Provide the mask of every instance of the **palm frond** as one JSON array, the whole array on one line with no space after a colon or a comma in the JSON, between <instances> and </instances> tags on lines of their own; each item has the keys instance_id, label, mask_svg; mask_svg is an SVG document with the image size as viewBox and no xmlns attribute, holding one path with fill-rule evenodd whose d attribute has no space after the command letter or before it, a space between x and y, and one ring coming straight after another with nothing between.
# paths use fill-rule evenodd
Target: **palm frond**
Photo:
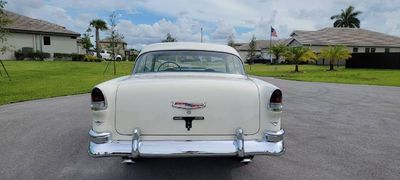
<instances>
[{"instance_id":1,"label":"palm frond","mask_svg":"<svg viewBox=\"0 0 400 180\"><path fill-rule=\"evenodd\" d=\"M342 22L344 21L340 20L336 20L334 23L334 27L341 27L343 23Z\"/></svg>"},{"instance_id":2,"label":"palm frond","mask_svg":"<svg viewBox=\"0 0 400 180\"><path fill-rule=\"evenodd\" d=\"M349 6L348 8L344 9L341 10L341 13L337 15L331 16L331 20L336 20L333 25L335 27L344 27L355 28L359 28L360 26L360 20L356 17L362 13L361 11L355 11L355 10L354 6Z\"/></svg>"},{"instance_id":3,"label":"palm frond","mask_svg":"<svg viewBox=\"0 0 400 180\"><path fill-rule=\"evenodd\" d=\"M331 20L336 19L338 19L342 16L339 14L335 15L334 15L330 17Z\"/></svg>"}]
</instances>

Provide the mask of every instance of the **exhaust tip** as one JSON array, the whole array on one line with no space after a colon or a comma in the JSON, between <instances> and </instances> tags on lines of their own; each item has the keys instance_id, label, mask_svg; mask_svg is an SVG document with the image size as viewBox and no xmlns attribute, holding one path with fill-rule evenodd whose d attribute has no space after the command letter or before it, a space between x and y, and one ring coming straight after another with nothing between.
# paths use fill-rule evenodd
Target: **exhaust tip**
<instances>
[{"instance_id":1,"label":"exhaust tip","mask_svg":"<svg viewBox=\"0 0 400 180\"><path fill-rule=\"evenodd\" d=\"M248 164L252 162L252 158L243 158L240 162L244 164Z\"/></svg>"},{"instance_id":2,"label":"exhaust tip","mask_svg":"<svg viewBox=\"0 0 400 180\"><path fill-rule=\"evenodd\" d=\"M136 162L131 159L127 158L128 159L122 159L122 162L120 163L125 164L135 164Z\"/></svg>"}]
</instances>

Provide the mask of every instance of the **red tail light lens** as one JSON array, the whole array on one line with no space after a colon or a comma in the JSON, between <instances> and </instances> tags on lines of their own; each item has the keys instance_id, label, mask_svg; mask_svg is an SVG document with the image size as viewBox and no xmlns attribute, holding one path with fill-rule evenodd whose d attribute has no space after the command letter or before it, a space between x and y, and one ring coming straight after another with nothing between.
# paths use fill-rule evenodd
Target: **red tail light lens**
<instances>
[{"instance_id":1,"label":"red tail light lens","mask_svg":"<svg viewBox=\"0 0 400 180\"><path fill-rule=\"evenodd\" d=\"M104 101L104 96L102 92L99 88L94 88L92 91L91 96L92 98L92 102L95 102Z\"/></svg>"},{"instance_id":2,"label":"red tail light lens","mask_svg":"<svg viewBox=\"0 0 400 180\"><path fill-rule=\"evenodd\" d=\"M275 111L282 111L283 106L282 101L282 94L281 90L278 89L276 90L272 93L270 100L270 102L269 106L270 110Z\"/></svg>"},{"instance_id":3,"label":"red tail light lens","mask_svg":"<svg viewBox=\"0 0 400 180\"><path fill-rule=\"evenodd\" d=\"M103 95L102 91L98 88L94 88L92 91L91 96L92 101L91 106L92 110L103 110L107 108L104 95Z\"/></svg>"}]
</instances>

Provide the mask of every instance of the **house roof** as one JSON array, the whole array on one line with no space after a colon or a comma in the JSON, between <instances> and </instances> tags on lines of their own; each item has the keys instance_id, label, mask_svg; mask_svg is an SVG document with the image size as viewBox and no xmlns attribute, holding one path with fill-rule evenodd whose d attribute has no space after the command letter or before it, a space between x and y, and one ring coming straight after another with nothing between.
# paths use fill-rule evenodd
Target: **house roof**
<instances>
[{"instance_id":1,"label":"house roof","mask_svg":"<svg viewBox=\"0 0 400 180\"><path fill-rule=\"evenodd\" d=\"M260 50L262 49L269 48L270 46L270 41L268 40L256 40L256 50ZM281 39L277 40L273 40L271 41L271 45L273 46L277 44L288 44L288 39ZM249 43L243 43L242 45L237 48L237 50L242 51L247 51L249 48Z\"/></svg>"},{"instance_id":2,"label":"house roof","mask_svg":"<svg viewBox=\"0 0 400 180\"><path fill-rule=\"evenodd\" d=\"M330 28L325 28L315 31L295 31L291 34L292 38L291 42L295 40L302 44L307 45L335 45L358 46L367 46L396 47L400 47L400 37L398 37L378 32L357 28L338 28L328 27Z\"/></svg>"},{"instance_id":3,"label":"house roof","mask_svg":"<svg viewBox=\"0 0 400 180\"><path fill-rule=\"evenodd\" d=\"M76 32L69 30L62 26L42 20L32 18L12 12L5 10L3 10L7 16L11 21L11 23L3 28L6 29L10 31L11 32L20 32L35 33L60 35L69 36L80 36L80 34Z\"/></svg>"},{"instance_id":4,"label":"house roof","mask_svg":"<svg viewBox=\"0 0 400 180\"><path fill-rule=\"evenodd\" d=\"M105 38L99 41L101 43L111 43L112 42L111 37L106 37L108 38ZM115 39L115 42L119 43L128 44L126 42L121 39Z\"/></svg>"}]
</instances>

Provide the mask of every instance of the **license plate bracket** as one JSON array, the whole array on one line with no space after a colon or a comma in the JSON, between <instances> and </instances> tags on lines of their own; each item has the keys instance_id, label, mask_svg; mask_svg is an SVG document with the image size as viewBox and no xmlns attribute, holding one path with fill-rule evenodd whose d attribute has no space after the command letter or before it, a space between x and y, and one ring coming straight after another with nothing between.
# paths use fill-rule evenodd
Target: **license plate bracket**
<instances>
[{"instance_id":1,"label":"license plate bracket","mask_svg":"<svg viewBox=\"0 0 400 180\"><path fill-rule=\"evenodd\" d=\"M189 132L192 127L192 121L195 120L204 120L204 117L202 116L175 116L174 115L173 120L184 120L185 122L185 127Z\"/></svg>"}]
</instances>

